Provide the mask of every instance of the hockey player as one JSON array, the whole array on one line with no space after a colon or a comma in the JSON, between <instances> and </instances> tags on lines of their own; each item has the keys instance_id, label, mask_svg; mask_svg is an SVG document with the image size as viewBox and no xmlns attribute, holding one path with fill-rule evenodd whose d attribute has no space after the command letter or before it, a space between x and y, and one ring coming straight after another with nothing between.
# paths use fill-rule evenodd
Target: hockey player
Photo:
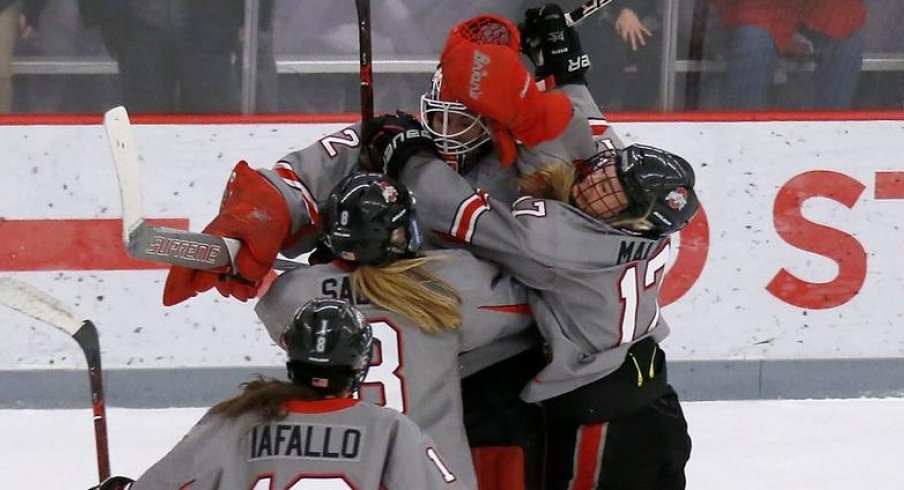
<instances>
[{"instance_id":1,"label":"hockey player","mask_svg":"<svg viewBox=\"0 0 904 490\"><path fill-rule=\"evenodd\" d=\"M261 378L245 383L241 394L215 405L168 454L129 486L129 479L117 477L97 487L102 490L140 490L189 489L193 490L299 488L363 489L393 488L420 489L468 489L447 469L435 443L406 417L397 411L361 402L352 397L367 373L373 345L372 328L358 310L345 301L333 299L316 299L305 304L289 317L280 332L279 340L288 353L287 371L290 382Z\"/></svg>"},{"instance_id":2,"label":"hockey player","mask_svg":"<svg viewBox=\"0 0 904 490\"><path fill-rule=\"evenodd\" d=\"M461 359L463 371L478 371L485 362L477 348L494 342L492 363L506 352L516 353L531 345L536 336L523 335L531 320L526 307L526 289L489 262L478 260L465 250L421 252L414 197L405 188L382 174L354 173L338 183L320 209L326 247L334 260L307 268L300 268L281 274L256 306L256 311L275 341L298 304L323 295L350 301L369 319L379 344L380 358L365 380L361 392L366 399L404 412L437 442L449 472L468 487L478 488L463 421L458 352L472 352ZM523 473L517 460L512 462L508 489L524 488ZM480 485L483 490L493 489L488 483Z\"/></svg>"},{"instance_id":3,"label":"hockey player","mask_svg":"<svg viewBox=\"0 0 904 490\"><path fill-rule=\"evenodd\" d=\"M670 332L659 310L658 295L671 247L669 236L683 228L698 209L693 169L682 157L644 145L632 145L622 150L607 149L577 167L557 161L531 175L520 187L530 195L517 200L509 212L505 206L485 196L486 207L464 241L476 255L497 262L534 291L528 295L532 313L548 346L549 362L521 393L527 402L542 402L547 415L546 484L547 490L607 488L684 489L684 466L690 454L690 441L678 398L666 378L665 354L658 345ZM411 157L400 173L404 176L420 175L429 163L421 156ZM437 190L455 188L460 176L432 174L431 181Z\"/></svg>"}]
</instances>

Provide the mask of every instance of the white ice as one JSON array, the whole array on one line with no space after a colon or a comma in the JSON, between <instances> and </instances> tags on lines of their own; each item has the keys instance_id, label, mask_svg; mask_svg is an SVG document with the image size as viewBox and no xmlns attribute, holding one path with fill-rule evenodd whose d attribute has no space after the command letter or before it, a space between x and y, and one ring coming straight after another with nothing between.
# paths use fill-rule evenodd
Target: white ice
<instances>
[{"instance_id":1,"label":"white ice","mask_svg":"<svg viewBox=\"0 0 904 490\"><path fill-rule=\"evenodd\" d=\"M684 403L694 446L687 472L689 490L837 489L904 489L904 399L857 399L859 400L704 402ZM0 410L0 489L36 488L85 490L96 481L96 464L91 411L86 410ZM109 408L107 413L113 473L136 477L176 443L205 410L196 408L156 410Z\"/></svg>"}]
</instances>

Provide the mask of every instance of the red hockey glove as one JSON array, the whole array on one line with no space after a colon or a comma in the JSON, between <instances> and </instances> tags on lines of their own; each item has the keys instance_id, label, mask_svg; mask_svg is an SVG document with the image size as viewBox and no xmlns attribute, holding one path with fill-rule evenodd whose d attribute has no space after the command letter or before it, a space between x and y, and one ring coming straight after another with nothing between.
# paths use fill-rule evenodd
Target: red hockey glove
<instances>
[{"instance_id":1,"label":"red hockey glove","mask_svg":"<svg viewBox=\"0 0 904 490\"><path fill-rule=\"evenodd\" d=\"M542 93L536 87L533 77L522 63L517 52L506 46L496 45L483 45L460 39L450 39L441 56L440 64L443 70L443 82L440 96L445 100L461 102L471 110L498 123L526 145L532 146L559 136L566 128L572 116L572 104L564 93Z\"/></svg>"},{"instance_id":2,"label":"red hockey glove","mask_svg":"<svg viewBox=\"0 0 904 490\"><path fill-rule=\"evenodd\" d=\"M165 306L175 305L215 286L223 297L233 296L243 302L255 297L265 275L269 272L284 241L289 235L291 223L288 205L274 186L242 160L234 169L224 194L219 213L205 229L205 233L241 240L242 245L235 260L236 269L228 273L190 269L178 266L171 267L164 289L163 302Z\"/></svg>"}]
</instances>

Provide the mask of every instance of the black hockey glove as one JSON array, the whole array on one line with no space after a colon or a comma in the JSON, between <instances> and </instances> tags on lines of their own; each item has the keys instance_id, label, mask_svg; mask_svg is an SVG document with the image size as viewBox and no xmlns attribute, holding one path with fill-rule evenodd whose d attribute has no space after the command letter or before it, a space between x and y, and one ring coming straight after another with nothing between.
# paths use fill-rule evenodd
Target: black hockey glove
<instances>
[{"instance_id":1,"label":"black hockey glove","mask_svg":"<svg viewBox=\"0 0 904 490\"><path fill-rule=\"evenodd\" d=\"M395 114L386 114L379 116L363 125L363 144L365 157L362 162L363 168L370 171L383 173L394 179L398 177L410 157L421 152L436 154L436 146L430 134L413 115L398 110Z\"/></svg>"},{"instance_id":2,"label":"black hockey glove","mask_svg":"<svg viewBox=\"0 0 904 490\"><path fill-rule=\"evenodd\" d=\"M550 76L554 77L556 85L585 84L584 75L590 66L589 58L582 49L578 35L574 28L567 26L563 10L557 4L547 4L541 7L529 9L525 12L525 18L520 26L522 41L522 52L530 58L536 67L535 74L538 79L544 79Z\"/></svg>"},{"instance_id":3,"label":"black hockey glove","mask_svg":"<svg viewBox=\"0 0 904 490\"><path fill-rule=\"evenodd\" d=\"M113 476L108 478L98 485L87 490L128 490L134 481L130 478L122 476Z\"/></svg>"}]
</instances>

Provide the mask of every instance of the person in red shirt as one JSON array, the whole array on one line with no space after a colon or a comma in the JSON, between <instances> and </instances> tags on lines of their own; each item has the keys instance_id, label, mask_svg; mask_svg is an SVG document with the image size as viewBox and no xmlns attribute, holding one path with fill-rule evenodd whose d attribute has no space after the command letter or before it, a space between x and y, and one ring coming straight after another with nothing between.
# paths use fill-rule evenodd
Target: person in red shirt
<instances>
[{"instance_id":1,"label":"person in red shirt","mask_svg":"<svg viewBox=\"0 0 904 490\"><path fill-rule=\"evenodd\" d=\"M849 108L859 78L864 46L861 30L865 22L866 6L864 0L710 0L719 16L722 24L729 32L729 43L725 84L723 90L723 104L726 108L741 109L769 109L768 93L781 56L812 58L815 62L813 101L802 101L804 106L827 109Z\"/></svg>"}]
</instances>

